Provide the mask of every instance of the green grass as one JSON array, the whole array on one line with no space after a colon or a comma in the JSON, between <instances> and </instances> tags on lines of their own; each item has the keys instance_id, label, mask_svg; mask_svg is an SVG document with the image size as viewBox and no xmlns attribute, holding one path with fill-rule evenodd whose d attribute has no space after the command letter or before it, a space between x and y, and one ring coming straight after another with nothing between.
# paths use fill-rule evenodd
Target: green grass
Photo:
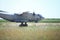
<instances>
[{"instance_id":1,"label":"green grass","mask_svg":"<svg viewBox=\"0 0 60 40\"><path fill-rule=\"evenodd\" d=\"M38 22L40 23L34 23L32 22L27 24L30 26L26 27L21 27L17 26L21 23L10 22L6 20L0 20L0 40L60 40L60 19L56 19L52 18L54 19L45 19Z\"/></svg>"},{"instance_id":2,"label":"green grass","mask_svg":"<svg viewBox=\"0 0 60 40\"><path fill-rule=\"evenodd\" d=\"M60 19L58 18L47 18L38 22L45 23L60 23Z\"/></svg>"},{"instance_id":3,"label":"green grass","mask_svg":"<svg viewBox=\"0 0 60 40\"><path fill-rule=\"evenodd\" d=\"M29 26L27 27L21 27L17 26L19 25L19 23L7 22L3 22L1 23L0 24L0 40L60 40L60 23L28 23Z\"/></svg>"},{"instance_id":4,"label":"green grass","mask_svg":"<svg viewBox=\"0 0 60 40\"><path fill-rule=\"evenodd\" d=\"M9 22L6 20L0 19L0 22Z\"/></svg>"},{"instance_id":5,"label":"green grass","mask_svg":"<svg viewBox=\"0 0 60 40\"><path fill-rule=\"evenodd\" d=\"M60 18L45 18L45 19L38 21L41 23L60 23ZM0 20L0 22L8 22L10 21L4 20Z\"/></svg>"}]
</instances>

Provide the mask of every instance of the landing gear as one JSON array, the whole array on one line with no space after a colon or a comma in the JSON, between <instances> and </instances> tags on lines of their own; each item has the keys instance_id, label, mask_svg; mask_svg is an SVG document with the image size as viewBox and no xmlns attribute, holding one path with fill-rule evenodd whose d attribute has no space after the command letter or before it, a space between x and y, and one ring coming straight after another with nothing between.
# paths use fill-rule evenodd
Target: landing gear
<instances>
[{"instance_id":1,"label":"landing gear","mask_svg":"<svg viewBox=\"0 0 60 40\"><path fill-rule=\"evenodd\" d=\"M21 24L18 26L28 26L27 22L23 23L22 21Z\"/></svg>"}]
</instances>

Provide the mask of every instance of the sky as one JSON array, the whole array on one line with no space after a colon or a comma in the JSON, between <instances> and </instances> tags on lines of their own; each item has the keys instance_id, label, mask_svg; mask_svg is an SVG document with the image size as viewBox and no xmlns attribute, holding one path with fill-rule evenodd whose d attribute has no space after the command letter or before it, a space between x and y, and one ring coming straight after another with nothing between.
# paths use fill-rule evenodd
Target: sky
<instances>
[{"instance_id":1,"label":"sky","mask_svg":"<svg viewBox=\"0 0 60 40\"><path fill-rule=\"evenodd\" d=\"M46 18L60 18L60 0L0 0L0 10L7 11L9 15L10 14L19 13L19 14L26 11L33 12L37 13L35 14L40 14Z\"/></svg>"}]
</instances>

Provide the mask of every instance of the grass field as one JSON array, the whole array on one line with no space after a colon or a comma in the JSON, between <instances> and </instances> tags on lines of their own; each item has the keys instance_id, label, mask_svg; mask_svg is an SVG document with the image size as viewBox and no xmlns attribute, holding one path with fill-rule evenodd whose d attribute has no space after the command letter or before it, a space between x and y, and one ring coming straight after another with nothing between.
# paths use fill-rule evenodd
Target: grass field
<instances>
[{"instance_id":1,"label":"grass field","mask_svg":"<svg viewBox=\"0 0 60 40\"><path fill-rule=\"evenodd\" d=\"M1 23L0 24L0 40L60 40L60 23L27 23L30 25L27 27L21 27L17 26L20 24L18 23L7 22L3 22Z\"/></svg>"},{"instance_id":2,"label":"grass field","mask_svg":"<svg viewBox=\"0 0 60 40\"><path fill-rule=\"evenodd\" d=\"M60 18L45 18L44 20L40 20L39 23L41 22L42 23L60 23ZM8 22L10 21L4 20L0 20L0 22Z\"/></svg>"},{"instance_id":3,"label":"grass field","mask_svg":"<svg viewBox=\"0 0 60 40\"><path fill-rule=\"evenodd\" d=\"M60 23L60 18L47 18L45 19L38 22L47 23Z\"/></svg>"},{"instance_id":4,"label":"grass field","mask_svg":"<svg viewBox=\"0 0 60 40\"><path fill-rule=\"evenodd\" d=\"M0 40L60 40L60 23L54 23L56 22L52 23L50 22L51 23L45 22L47 23L28 23L28 27L21 27L17 26L21 23L9 22L0 22Z\"/></svg>"}]
</instances>

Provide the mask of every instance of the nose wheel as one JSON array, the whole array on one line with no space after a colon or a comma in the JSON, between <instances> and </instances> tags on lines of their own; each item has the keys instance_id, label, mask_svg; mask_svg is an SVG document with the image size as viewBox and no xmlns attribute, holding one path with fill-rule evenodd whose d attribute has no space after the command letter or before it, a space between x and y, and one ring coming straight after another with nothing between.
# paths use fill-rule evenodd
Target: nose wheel
<instances>
[{"instance_id":1,"label":"nose wheel","mask_svg":"<svg viewBox=\"0 0 60 40\"><path fill-rule=\"evenodd\" d=\"M18 26L28 26L27 22L23 23L23 22Z\"/></svg>"}]
</instances>

